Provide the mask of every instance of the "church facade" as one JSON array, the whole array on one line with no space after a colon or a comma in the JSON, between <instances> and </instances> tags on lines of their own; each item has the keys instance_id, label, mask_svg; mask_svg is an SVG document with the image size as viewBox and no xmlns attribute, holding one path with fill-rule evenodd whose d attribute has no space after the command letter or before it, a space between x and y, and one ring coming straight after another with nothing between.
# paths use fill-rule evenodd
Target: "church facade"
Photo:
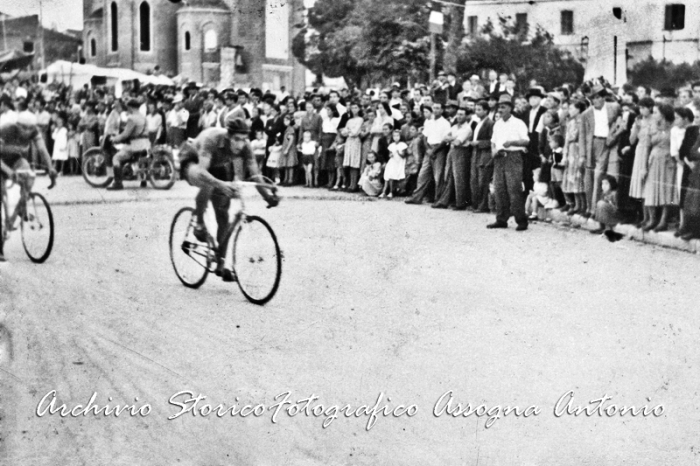
<instances>
[{"instance_id":1,"label":"church facade","mask_svg":"<svg viewBox=\"0 0 700 466\"><path fill-rule=\"evenodd\" d=\"M83 41L86 62L97 66L129 68L141 72L147 72L159 66L162 73L182 76L212 87L260 87L277 90L284 86L289 92L300 93L304 91L306 69L295 60L291 52L291 43L295 32L294 25L302 21L304 13L303 0L186 0L176 3L169 0L83 0L84 18Z\"/></svg>"}]
</instances>

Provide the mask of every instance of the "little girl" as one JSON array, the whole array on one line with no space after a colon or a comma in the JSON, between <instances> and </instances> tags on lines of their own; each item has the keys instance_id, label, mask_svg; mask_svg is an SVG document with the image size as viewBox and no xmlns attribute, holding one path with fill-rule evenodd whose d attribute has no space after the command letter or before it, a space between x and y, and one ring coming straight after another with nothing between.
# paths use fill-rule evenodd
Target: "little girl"
<instances>
[{"instance_id":1,"label":"little girl","mask_svg":"<svg viewBox=\"0 0 700 466\"><path fill-rule=\"evenodd\" d=\"M563 180L564 172L563 147L564 141L563 136L557 132L550 135L548 143L551 150L551 177L550 186L553 198L553 200L557 200L557 205L559 199L563 199L563 193L561 189L561 185ZM554 203L550 203L550 205L545 207L550 209L554 208Z\"/></svg>"},{"instance_id":2,"label":"little girl","mask_svg":"<svg viewBox=\"0 0 700 466\"><path fill-rule=\"evenodd\" d=\"M62 115L58 115L56 119L56 126L53 131L52 138L54 142L52 156L55 166L56 171L60 174L64 172L65 168L64 165L68 158L68 131L65 125L66 116Z\"/></svg>"},{"instance_id":3,"label":"little girl","mask_svg":"<svg viewBox=\"0 0 700 466\"><path fill-rule=\"evenodd\" d=\"M386 196L393 199L394 181L402 181L405 177L406 152L408 147L406 143L401 140L401 135L400 130L394 130L392 134L392 142L388 145L389 159L385 168L384 174L385 185L382 194L378 197L382 198Z\"/></svg>"},{"instance_id":4,"label":"little girl","mask_svg":"<svg viewBox=\"0 0 700 466\"><path fill-rule=\"evenodd\" d=\"M79 164L80 156L80 151L79 140L80 136L77 130L77 123L68 123L68 174L78 174L80 170Z\"/></svg>"},{"instance_id":5,"label":"little girl","mask_svg":"<svg viewBox=\"0 0 700 466\"><path fill-rule=\"evenodd\" d=\"M280 166L280 173L284 168L282 185L294 185L294 168L298 165L297 150L297 141L294 115L288 112L284 117L284 123L286 127L284 134L282 154Z\"/></svg>"},{"instance_id":6,"label":"little girl","mask_svg":"<svg viewBox=\"0 0 700 466\"><path fill-rule=\"evenodd\" d=\"M260 171L262 173L263 168L264 164L267 140L266 136L264 131L256 131L255 135L255 139L251 140L251 147Z\"/></svg>"},{"instance_id":7,"label":"little girl","mask_svg":"<svg viewBox=\"0 0 700 466\"><path fill-rule=\"evenodd\" d=\"M374 151L370 151L367 156L367 162L363 173L360 179L359 184L362 190L369 196L375 196L382 191L381 172L381 163L378 162L376 153Z\"/></svg>"},{"instance_id":8,"label":"little girl","mask_svg":"<svg viewBox=\"0 0 700 466\"><path fill-rule=\"evenodd\" d=\"M604 175L601 185L603 194L603 199L599 201L596 206L596 212L595 217L601 225L601 229L593 233L602 233L611 241L615 241L622 238L622 235L613 231L613 227L620 222L620 217L618 208L617 189L617 182L615 178L609 175Z\"/></svg>"},{"instance_id":9,"label":"little girl","mask_svg":"<svg viewBox=\"0 0 700 466\"><path fill-rule=\"evenodd\" d=\"M544 207L557 202L553 200L549 194L549 185L545 182L541 181L540 174L541 176L541 169L537 169L533 171L534 184L533 189L528 196L526 203L526 211L529 216L529 220L538 220L537 212L539 207Z\"/></svg>"},{"instance_id":10,"label":"little girl","mask_svg":"<svg viewBox=\"0 0 700 466\"><path fill-rule=\"evenodd\" d=\"M313 187L313 175L314 161L319 148L318 143L312 140L310 131L304 131L303 136L303 140L300 146L300 151L302 155L302 162L304 166L306 181L305 187Z\"/></svg>"}]
</instances>

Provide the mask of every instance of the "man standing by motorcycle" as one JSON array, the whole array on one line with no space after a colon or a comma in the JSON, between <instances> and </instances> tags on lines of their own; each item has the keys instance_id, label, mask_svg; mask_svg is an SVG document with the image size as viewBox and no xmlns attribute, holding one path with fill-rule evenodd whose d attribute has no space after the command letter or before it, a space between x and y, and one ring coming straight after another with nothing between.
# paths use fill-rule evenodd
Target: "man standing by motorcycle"
<instances>
[{"instance_id":1,"label":"man standing by motorcycle","mask_svg":"<svg viewBox=\"0 0 700 466\"><path fill-rule=\"evenodd\" d=\"M112 185L106 190L123 190L122 177L123 179L122 164L127 163L132 159L134 153L146 151L150 149L150 142L148 135L147 121L145 116L139 112L140 105L139 101L135 99L128 100L127 106L129 115L124 130L113 139L113 144L123 143L124 145L115 155L113 159L114 181ZM141 180L141 187L144 188L147 186L146 180Z\"/></svg>"}]
</instances>

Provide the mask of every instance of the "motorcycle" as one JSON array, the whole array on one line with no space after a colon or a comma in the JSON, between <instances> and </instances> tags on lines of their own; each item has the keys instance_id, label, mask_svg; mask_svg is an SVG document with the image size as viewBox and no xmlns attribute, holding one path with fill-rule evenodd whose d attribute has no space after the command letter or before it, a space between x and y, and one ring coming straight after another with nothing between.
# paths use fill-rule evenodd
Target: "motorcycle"
<instances>
[{"instance_id":1,"label":"motorcycle","mask_svg":"<svg viewBox=\"0 0 700 466\"><path fill-rule=\"evenodd\" d=\"M173 186L176 180L176 170L172 150L167 145L157 145L146 151L135 152L130 160L122 166L123 179L126 181L131 180L140 180L144 183L147 179L155 189L167 190ZM113 181L113 177L108 175L107 170L113 157L121 147L121 144L113 144L111 136L107 135L102 138L99 147L94 147L85 152L83 156L82 172L84 180L90 185L97 188L105 188Z\"/></svg>"}]
</instances>

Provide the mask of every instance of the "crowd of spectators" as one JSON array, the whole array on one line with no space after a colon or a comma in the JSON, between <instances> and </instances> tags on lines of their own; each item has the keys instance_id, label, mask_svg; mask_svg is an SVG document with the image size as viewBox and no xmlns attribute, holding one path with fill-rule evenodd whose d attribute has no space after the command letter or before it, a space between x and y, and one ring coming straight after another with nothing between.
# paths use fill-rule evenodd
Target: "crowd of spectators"
<instances>
[{"instance_id":1,"label":"crowd of spectators","mask_svg":"<svg viewBox=\"0 0 700 466\"><path fill-rule=\"evenodd\" d=\"M572 217L595 218L607 230L619 222L633 223L645 231L675 229L675 234L685 239L700 238L700 158L697 119L700 115L700 81L678 90L623 87L614 89L602 77L577 87L567 84L548 91L534 82L521 93L510 75L491 70L459 80L454 73L440 72L434 83L404 87L397 82L385 89L349 90L314 89L301 96L251 89L206 89L192 83L176 88L136 87L124 90L119 100L109 88L86 86L76 91L62 84L43 85L15 80L3 84L4 105L33 118L43 135L58 170L65 174L79 174L81 154L99 143L102 135L118 136L128 115L127 104L145 115L151 144L167 144L176 149L203 129L223 125L228 116L244 118L250 125L251 146L262 170L280 184L350 191L383 198L403 196L408 204L432 203L432 207L496 214L496 220L488 228L506 228L509 217L514 215L519 231L525 230L541 209L558 209Z\"/></svg>"}]
</instances>

